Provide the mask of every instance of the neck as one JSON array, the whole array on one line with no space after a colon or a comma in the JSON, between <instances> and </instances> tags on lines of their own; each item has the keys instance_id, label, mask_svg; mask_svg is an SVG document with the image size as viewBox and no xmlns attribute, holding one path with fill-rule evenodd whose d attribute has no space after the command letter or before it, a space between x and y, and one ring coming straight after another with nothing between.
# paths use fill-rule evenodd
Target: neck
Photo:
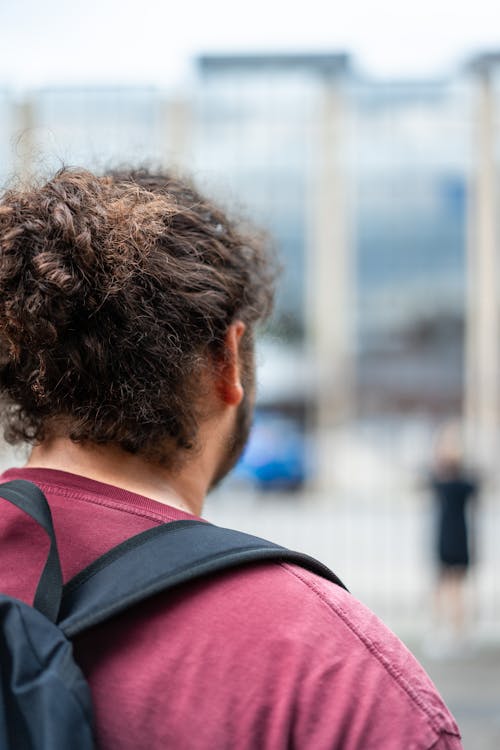
<instances>
[{"instance_id":1,"label":"neck","mask_svg":"<svg viewBox=\"0 0 500 750\"><path fill-rule=\"evenodd\" d=\"M201 514L205 496L209 488L210 480L203 468L202 456L195 456L192 460L184 462L178 471L172 472L157 464L150 463L140 456L130 454L117 447L87 444L83 445L72 442L69 438L56 437L34 447L26 466L32 468L50 468L69 472L124 489L196 515Z\"/></svg>"}]
</instances>

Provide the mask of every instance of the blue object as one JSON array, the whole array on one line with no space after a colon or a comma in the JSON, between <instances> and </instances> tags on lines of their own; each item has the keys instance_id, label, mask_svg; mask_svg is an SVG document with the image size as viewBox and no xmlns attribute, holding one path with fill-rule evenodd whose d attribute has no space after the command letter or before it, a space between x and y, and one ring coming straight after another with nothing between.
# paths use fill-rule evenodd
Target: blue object
<instances>
[{"instance_id":1,"label":"blue object","mask_svg":"<svg viewBox=\"0 0 500 750\"><path fill-rule=\"evenodd\" d=\"M295 420L279 415L260 412L256 416L247 446L240 460L233 473L234 478L246 481L256 485L261 489L292 489L300 487L308 476L307 461L306 441L303 433Z\"/></svg>"}]
</instances>

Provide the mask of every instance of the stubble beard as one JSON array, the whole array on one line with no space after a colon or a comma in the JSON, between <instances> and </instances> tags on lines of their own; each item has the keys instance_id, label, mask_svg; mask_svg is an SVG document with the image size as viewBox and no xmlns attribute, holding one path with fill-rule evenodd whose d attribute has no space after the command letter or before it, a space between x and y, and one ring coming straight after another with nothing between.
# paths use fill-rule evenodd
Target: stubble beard
<instances>
[{"instance_id":1,"label":"stubble beard","mask_svg":"<svg viewBox=\"0 0 500 750\"><path fill-rule=\"evenodd\" d=\"M251 429L253 421L254 405L254 379L252 374L248 379L249 382L245 385L243 398L236 411L233 429L228 439L224 454L221 459L209 488L209 492L220 484L220 483L234 467L238 461L246 445Z\"/></svg>"}]
</instances>

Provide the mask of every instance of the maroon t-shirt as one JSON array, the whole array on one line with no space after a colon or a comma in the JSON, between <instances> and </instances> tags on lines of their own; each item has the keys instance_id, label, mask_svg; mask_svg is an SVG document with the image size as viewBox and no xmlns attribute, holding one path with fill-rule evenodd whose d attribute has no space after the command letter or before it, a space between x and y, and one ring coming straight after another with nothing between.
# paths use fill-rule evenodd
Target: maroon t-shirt
<instances>
[{"instance_id":1,"label":"maroon t-shirt","mask_svg":"<svg viewBox=\"0 0 500 750\"><path fill-rule=\"evenodd\" d=\"M344 590L292 564L266 563L228 572L153 598L77 639L74 652L92 688L99 744L101 750L173 749L180 750L431 750L458 750L461 746L457 726L429 678L401 642L370 611ZM20 478L36 482L46 494L52 511L65 581L114 545L154 525L193 516L163 504L118 488L61 471L36 469L12 469L1 475L0 482ZM0 499L0 590L31 603L47 551L47 537L27 516Z\"/></svg>"}]
</instances>

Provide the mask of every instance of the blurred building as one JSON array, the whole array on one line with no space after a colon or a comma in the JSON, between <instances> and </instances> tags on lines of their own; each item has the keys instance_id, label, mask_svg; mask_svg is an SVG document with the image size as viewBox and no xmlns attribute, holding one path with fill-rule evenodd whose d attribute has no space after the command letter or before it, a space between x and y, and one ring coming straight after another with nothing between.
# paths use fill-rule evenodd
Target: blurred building
<instances>
[{"instance_id":1,"label":"blurred building","mask_svg":"<svg viewBox=\"0 0 500 750\"><path fill-rule=\"evenodd\" d=\"M463 383L463 338L465 293L466 189L471 143L467 85L459 81L377 83L361 80L349 71L344 56L206 57L200 60L204 122L208 123L204 166L221 180L228 193L240 196L255 218L271 229L285 260L285 272L275 324L291 342L301 342L308 333L308 303L314 295L305 282L306 275L318 276L308 263L308 252L314 256L310 233L314 207L317 161L327 156L317 151L325 87L335 86L342 101L342 122L337 143L342 180L342 200L349 232L343 236L351 261L342 281L350 287L344 294L352 307L339 313L349 318L346 326L352 337L337 353L354 360L357 384L354 409L356 414L406 410L451 412L461 410ZM335 277L327 279L331 296L340 293ZM331 222L339 219L336 206L330 205Z\"/></svg>"},{"instance_id":2,"label":"blurred building","mask_svg":"<svg viewBox=\"0 0 500 750\"><path fill-rule=\"evenodd\" d=\"M475 127L479 116L477 92L481 75L496 68L496 59L489 57L471 77L462 71L449 80L377 82L359 76L345 54L321 55L201 56L189 88L174 94L154 89L65 89L33 91L20 101L0 91L0 179L50 171L64 163L103 169L124 162L172 165L193 174L197 182L269 233L280 253L284 270L276 312L267 336L276 350L301 364L281 371L283 388L262 387L262 404L281 409L322 432L352 419L372 419L389 414L444 416L462 412L467 384L483 382L471 376L465 364L466 318L471 318L474 301L467 306L468 263L467 253L474 171L479 159ZM269 381L273 381L271 344L267 349ZM469 346L468 362L477 361L476 348ZM494 137L490 146L496 160L498 147ZM493 75L492 91L499 89Z\"/></svg>"}]
</instances>

